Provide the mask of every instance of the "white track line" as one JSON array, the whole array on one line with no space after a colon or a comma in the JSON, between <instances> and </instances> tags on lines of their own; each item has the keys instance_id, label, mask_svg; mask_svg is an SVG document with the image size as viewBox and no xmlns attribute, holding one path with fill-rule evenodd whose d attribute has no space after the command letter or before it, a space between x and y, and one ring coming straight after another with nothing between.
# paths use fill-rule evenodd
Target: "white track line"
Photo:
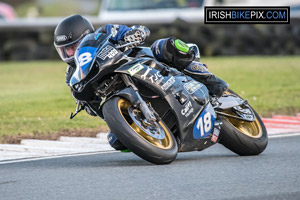
<instances>
[{"instance_id":1,"label":"white track line","mask_svg":"<svg viewBox=\"0 0 300 200\"><path fill-rule=\"evenodd\" d=\"M14 163L25 162L29 161L33 161L49 159L55 158L72 157L76 156L93 155L98 154L115 153L120 151L108 150L110 151L100 151L96 152L80 153L69 154L61 155L48 156L38 157L29 158L19 159L14 160L0 161L0 165Z\"/></svg>"},{"instance_id":2,"label":"white track line","mask_svg":"<svg viewBox=\"0 0 300 200\"><path fill-rule=\"evenodd\" d=\"M30 161L34 161L50 159L56 158L71 157L78 156L93 155L98 154L115 153L120 151L109 150L105 150L107 151L99 151L83 153L77 153L69 154L57 155L49 156L37 157L25 158L9 160L5 161L7 160L0 161L0 165L15 163L25 162ZM268 138L272 139L273 138L291 137L294 136L300 136L300 133L298 132L294 133L277 133L269 135L268 134Z\"/></svg>"},{"instance_id":3,"label":"white track line","mask_svg":"<svg viewBox=\"0 0 300 200\"><path fill-rule=\"evenodd\" d=\"M287 137L296 136L300 136L300 133L298 132L296 133L288 133L274 134L268 136L268 138L278 138Z\"/></svg>"}]
</instances>

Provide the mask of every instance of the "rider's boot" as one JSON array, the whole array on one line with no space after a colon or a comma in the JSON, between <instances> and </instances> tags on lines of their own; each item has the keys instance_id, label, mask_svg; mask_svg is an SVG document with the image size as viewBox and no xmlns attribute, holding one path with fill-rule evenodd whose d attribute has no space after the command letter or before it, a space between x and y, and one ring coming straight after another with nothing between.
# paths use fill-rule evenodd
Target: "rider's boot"
<instances>
[{"instance_id":1,"label":"rider's boot","mask_svg":"<svg viewBox=\"0 0 300 200\"><path fill-rule=\"evenodd\" d=\"M111 132L113 131L110 131L107 137L108 141L111 146L112 147L116 150L122 151L126 152L124 151L128 151L128 148L122 144L120 140L115 136L116 135Z\"/></svg>"}]
</instances>

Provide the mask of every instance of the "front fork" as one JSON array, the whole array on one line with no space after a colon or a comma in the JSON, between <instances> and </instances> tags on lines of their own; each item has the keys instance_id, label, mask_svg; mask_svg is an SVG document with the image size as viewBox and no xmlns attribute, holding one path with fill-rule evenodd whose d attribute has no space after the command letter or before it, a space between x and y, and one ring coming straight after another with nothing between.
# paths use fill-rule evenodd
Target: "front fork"
<instances>
[{"instance_id":1,"label":"front fork","mask_svg":"<svg viewBox=\"0 0 300 200\"><path fill-rule=\"evenodd\" d=\"M135 108L139 108L145 117L146 121L143 122L151 124L153 123L160 120L160 119L159 115L155 112L155 110L149 108L149 107L146 103L141 97L138 91L138 89L127 75L123 74L122 73L122 78L127 87L116 94L115 95L123 97L131 102ZM106 98L100 103L100 107L97 107L91 102L87 101L88 102L84 102L93 112L103 119L103 115L101 111L101 108L103 104L111 98L114 96L112 96L107 99ZM73 119L78 113L84 109L80 101L76 101L77 105L75 113L71 112L70 119Z\"/></svg>"},{"instance_id":2,"label":"front fork","mask_svg":"<svg viewBox=\"0 0 300 200\"><path fill-rule=\"evenodd\" d=\"M135 96L135 97L131 103L133 103L133 106L139 108L145 117L148 122L152 123L156 121L157 121L158 114L155 115L154 113L156 112L152 109L151 111L148 105L146 103L141 97L138 91L138 89L134 84L130 77L129 78L126 74L122 74L122 78L126 86L130 87L134 90Z\"/></svg>"}]
</instances>

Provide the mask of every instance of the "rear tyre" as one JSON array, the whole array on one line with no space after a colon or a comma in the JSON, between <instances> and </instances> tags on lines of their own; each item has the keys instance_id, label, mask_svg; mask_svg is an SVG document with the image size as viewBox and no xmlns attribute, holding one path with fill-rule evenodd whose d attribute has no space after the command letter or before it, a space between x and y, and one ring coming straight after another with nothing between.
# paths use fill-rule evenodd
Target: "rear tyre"
<instances>
[{"instance_id":1,"label":"rear tyre","mask_svg":"<svg viewBox=\"0 0 300 200\"><path fill-rule=\"evenodd\" d=\"M248 122L223 116L219 116L219 118L222 122L221 134L221 138L219 142L232 151L239 155L244 156L258 155L264 151L267 145L268 141L267 131L261 119L257 113L251 108L255 115L255 120L252 122ZM230 111L228 114L235 115L235 113ZM235 94L234 92L230 91L230 93Z\"/></svg>"},{"instance_id":2,"label":"rear tyre","mask_svg":"<svg viewBox=\"0 0 300 200\"><path fill-rule=\"evenodd\" d=\"M145 123L144 118L140 111L137 109L133 108L132 104L127 100L119 97L115 97L106 102L103 106L103 112L104 118L109 127L112 131L123 144L129 149L137 155L142 158L152 163L157 164L167 164L172 162L177 156L178 148L176 141L173 135L167 126L161 121L150 124Z\"/></svg>"}]
</instances>

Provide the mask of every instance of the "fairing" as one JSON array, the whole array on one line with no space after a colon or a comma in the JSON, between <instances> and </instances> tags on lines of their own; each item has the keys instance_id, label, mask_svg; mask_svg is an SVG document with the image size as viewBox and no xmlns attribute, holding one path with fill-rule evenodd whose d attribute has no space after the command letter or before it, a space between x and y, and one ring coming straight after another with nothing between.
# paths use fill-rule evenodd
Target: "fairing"
<instances>
[{"instance_id":1,"label":"fairing","mask_svg":"<svg viewBox=\"0 0 300 200\"><path fill-rule=\"evenodd\" d=\"M176 75L163 75L159 72L165 67L163 65L151 58L140 58L121 66L121 67L114 71L116 72L130 75L133 79L151 89L163 99L167 102L171 110L169 110L165 107L157 111L166 123L169 125L168 120L170 112L173 113L177 122L178 137L180 138L179 151L187 151L202 150L213 144L211 140L212 132L216 118L214 110L209 102L209 94L207 88L202 84L187 76L182 76L181 72ZM155 107L154 102L150 103Z\"/></svg>"},{"instance_id":2,"label":"fairing","mask_svg":"<svg viewBox=\"0 0 300 200\"><path fill-rule=\"evenodd\" d=\"M88 35L82 40L75 53L75 57L76 69L72 77L71 76L70 85L72 86L84 80L91 70L94 65L95 60L97 59L97 55L100 50L101 52L101 47L105 45L108 45L108 38L110 38L110 35L98 33L94 33Z\"/></svg>"}]
</instances>

